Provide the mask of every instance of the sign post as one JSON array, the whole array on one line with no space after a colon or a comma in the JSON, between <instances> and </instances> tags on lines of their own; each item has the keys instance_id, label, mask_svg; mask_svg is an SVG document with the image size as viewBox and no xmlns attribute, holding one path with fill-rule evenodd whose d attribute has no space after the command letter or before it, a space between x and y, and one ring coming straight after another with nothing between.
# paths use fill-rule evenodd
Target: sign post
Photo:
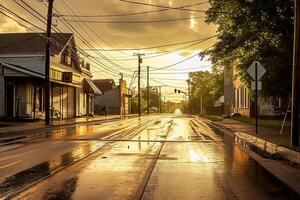
<instances>
[{"instance_id":1,"label":"sign post","mask_svg":"<svg viewBox=\"0 0 300 200\"><path fill-rule=\"evenodd\" d=\"M248 74L254 79L254 84L253 83L252 81L251 85L251 89L254 90L255 90L255 121L256 121L255 126L255 130L256 136L258 133L258 119L259 115L258 104L258 90L261 90L262 88L262 84L259 80L266 72L265 68L257 61L254 61L247 70ZM253 88L253 84L254 86Z\"/></svg>"}]
</instances>

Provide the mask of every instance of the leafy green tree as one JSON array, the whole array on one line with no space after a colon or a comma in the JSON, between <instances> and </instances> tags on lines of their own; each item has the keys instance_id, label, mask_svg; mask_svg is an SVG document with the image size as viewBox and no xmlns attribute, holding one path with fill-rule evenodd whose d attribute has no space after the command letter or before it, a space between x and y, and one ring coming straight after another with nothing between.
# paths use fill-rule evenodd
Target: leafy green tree
<instances>
[{"instance_id":1,"label":"leafy green tree","mask_svg":"<svg viewBox=\"0 0 300 200\"><path fill-rule=\"evenodd\" d=\"M131 112L134 113L138 113L138 97L133 97L131 101ZM147 105L146 100L143 98L141 98L141 110L144 111L146 109Z\"/></svg>"},{"instance_id":2,"label":"leafy green tree","mask_svg":"<svg viewBox=\"0 0 300 200\"><path fill-rule=\"evenodd\" d=\"M150 107L154 106L157 107L158 97L157 98L156 88L154 87L150 87L149 90L149 103ZM142 98L146 100L147 102L147 88L142 88L141 90L141 94Z\"/></svg>"},{"instance_id":3,"label":"leafy green tree","mask_svg":"<svg viewBox=\"0 0 300 200\"><path fill-rule=\"evenodd\" d=\"M211 72L209 71L205 71L193 72L189 73L191 89L191 98L189 102L189 106L192 110L192 112L200 112L200 107L201 97L202 99L202 103L204 110L209 111L214 105L215 101L217 101L223 94L223 87L224 79L223 72L224 71L215 69Z\"/></svg>"},{"instance_id":4,"label":"leafy green tree","mask_svg":"<svg viewBox=\"0 0 300 200\"><path fill-rule=\"evenodd\" d=\"M218 39L213 48L205 52L211 59L214 66L221 66L226 67L231 66L235 66L239 76L243 82L249 85L251 80L246 70L254 60L258 59L264 66L267 70L266 75L262 78L263 84L263 89L262 94L266 95L286 97L291 92L291 83L293 48L293 0L209 0L211 7L207 12L206 22L218 25Z\"/></svg>"}]
</instances>

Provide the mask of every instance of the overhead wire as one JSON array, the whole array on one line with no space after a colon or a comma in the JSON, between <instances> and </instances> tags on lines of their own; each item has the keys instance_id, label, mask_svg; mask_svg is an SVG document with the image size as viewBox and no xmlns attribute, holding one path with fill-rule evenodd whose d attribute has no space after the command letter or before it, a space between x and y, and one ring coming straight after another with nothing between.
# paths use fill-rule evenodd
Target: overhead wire
<instances>
[{"instance_id":1,"label":"overhead wire","mask_svg":"<svg viewBox=\"0 0 300 200\"><path fill-rule=\"evenodd\" d=\"M162 9L150 11L137 12L131 13L114 14L100 15L78 15L82 18L93 18L110 17L118 17L129 16L145 14L161 12L172 10L169 8L165 8L163 9ZM179 8L183 8L190 7L194 6L201 5L209 3L209 1L203 1L205 2L200 2L192 4L181 6L177 7ZM69 15L63 14L60 16L69 17L74 17L74 15Z\"/></svg>"},{"instance_id":2,"label":"overhead wire","mask_svg":"<svg viewBox=\"0 0 300 200\"><path fill-rule=\"evenodd\" d=\"M143 2L139 2L127 0L121 0L119 1L124 2L134 4L146 6L155 7L169 9L177 10L186 11L200 12L204 13L206 12L205 10L189 9L182 7L176 7L166 6L155 4L147 3Z\"/></svg>"},{"instance_id":3,"label":"overhead wire","mask_svg":"<svg viewBox=\"0 0 300 200\"><path fill-rule=\"evenodd\" d=\"M8 11L10 11L10 13L14 14L15 17L20 18L22 19L20 20L25 20L18 15L12 11L7 8L5 9ZM31 12L26 9L23 7L23 8L35 17L41 21L45 23L45 22ZM55 44L56 45L61 45L58 42L52 39L50 39L50 42ZM24 27L29 30L31 30L31 31L36 33L37 32L30 28L21 24ZM40 33L38 33L39 35L45 39L46 40L47 38ZM8 16L10 18L20 24L20 23L20 22L13 18ZM35 25L39 30L43 30L44 33L44 30L36 25ZM78 58L77 57L73 57L73 59L78 61ZM32 25L32 23L28 23L31 25ZM55 29L55 25L53 28ZM70 50L74 51L73 49ZM22 6L21 4L20 6ZM3 5L2 7L4 7ZM107 73L106 71L105 73Z\"/></svg>"},{"instance_id":4,"label":"overhead wire","mask_svg":"<svg viewBox=\"0 0 300 200\"><path fill-rule=\"evenodd\" d=\"M189 20L194 19L202 19L206 17L204 16L196 16L194 17L177 18L173 19L155 20L147 20L129 21L109 21L91 20L85 20L67 19L63 18L62 17L63 21L74 22L81 22L97 24L139 24L156 23L160 23L173 22ZM58 19L60 19L59 17Z\"/></svg>"},{"instance_id":5,"label":"overhead wire","mask_svg":"<svg viewBox=\"0 0 300 200\"><path fill-rule=\"evenodd\" d=\"M106 61L118 68L122 70L122 69L125 70L131 70L131 69L123 67L107 58L106 56L98 52L96 52L99 56L103 57L105 60ZM67 11L67 12L71 12L71 13L75 14L73 10L62 0L61 2L64 7ZM89 42L85 40L85 43L88 43L88 45L94 49L95 49L94 46L90 44ZM84 23L83 24L91 31L91 28ZM100 38L100 36L93 31L92 31L94 34ZM80 23L79 26L85 31L86 31L81 25ZM73 27L72 24L71 27ZM58 10L57 12L59 13ZM77 32L78 34L78 31Z\"/></svg>"},{"instance_id":6,"label":"overhead wire","mask_svg":"<svg viewBox=\"0 0 300 200\"><path fill-rule=\"evenodd\" d=\"M184 60L174 64L166 66L162 68L156 68L149 71L153 71L160 70L168 68L172 66L174 66L183 62L189 59L190 59L195 56L199 54L197 54L193 56ZM33 27L40 29L40 30L44 30L36 26ZM29 23L27 20L28 24L32 25L32 23ZM26 20L22 20L25 21L26 23Z\"/></svg>"},{"instance_id":7,"label":"overhead wire","mask_svg":"<svg viewBox=\"0 0 300 200\"><path fill-rule=\"evenodd\" d=\"M214 35L207 38L201 40L203 41L199 41L189 45L182 47L174 49L167 51L165 51L154 53L151 54L158 54L156 55L144 56L143 58L144 60L149 59L150 59L163 56L167 55L183 50L187 49L194 46L198 45L211 39L216 37L218 35ZM111 60L126 61L135 60L137 59L129 58L121 58L119 59L113 59ZM147 53L143 53L146 55L147 55ZM97 58L99 57L94 57Z\"/></svg>"},{"instance_id":8,"label":"overhead wire","mask_svg":"<svg viewBox=\"0 0 300 200\"><path fill-rule=\"evenodd\" d=\"M36 10L28 4L22 0L20 0L24 5L22 5L18 2L15 0L13 1L18 4L18 5L24 9L32 15L37 19L43 23L46 24L46 18L42 15ZM78 58L73 56L73 53L71 56L74 60L79 61ZM53 26L54 31L58 33L57 29L59 29L55 26ZM54 43L57 42L52 40L54 39L50 39L50 42ZM71 47L71 49L74 54L74 51ZM56 43L56 45L59 45L59 43ZM78 52L75 52L75 56L77 53ZM27 10L30 9L31 11ZM40 17L36 16L39 15ZM26 7L24 7L25 4ZM64 37L63 39L65 39ZM35 13L37 14L34 14ZM62 36L61 37L62 39Z\"/></svg>"},{"instance_id":9,"label":"overhead wire","mask_svg":"<svg viewBox=\"0 0 300 200\"><path fill-rule=\"evenodd\" d=\"M16 17L27 23L36 28L39 30L43 31L45 30L41 28L29 21L13 12L2 5L0 3L0 8L3 10ZM3 15L7 16L6 14ZM1 12L2 14L4 13L2 12ZM18 24L20 24L19 21Z\"/></svg>"},{"instance_id":10,"label":"overhead wire","mask_svg":"<svg viewBox=\"0 0 300 200\"><path fill-rule=\"evenodd\" d=\"M105 40L97 33L91 28L87 25L86 25L90 31L94 33L98 39L99 39L103 42L110 47L112 48L110 49L115 49L110 43ZM67 0L69 4L73 6L78 13L80 12L76 9L76 8L74 4L73 5L72 1ZM73 16L75 16L79 19L81 19L81 17L77 14L75 15ZM120 52L120 54L126 55L128 55L122 52Z\"/></svg>"},{"instance_id":11,"label":"overhead wire","mask_svg":"<svg viewBox=\"0 0 300 200\"><path fill-rule=\"evenodd\" d=\"M96 50L103 51L136 51L145 50L161 48L173 46L177 46L179 45L191 43L203 40L205 38L197 38L199 39L192 40L181 42L169 44L160 45L147 47L139 48L132 48L116 49L97 49L96 47ZM95 51L91 49L86 49L84 50L91 51Z\"/></svg>"}]
</instances>

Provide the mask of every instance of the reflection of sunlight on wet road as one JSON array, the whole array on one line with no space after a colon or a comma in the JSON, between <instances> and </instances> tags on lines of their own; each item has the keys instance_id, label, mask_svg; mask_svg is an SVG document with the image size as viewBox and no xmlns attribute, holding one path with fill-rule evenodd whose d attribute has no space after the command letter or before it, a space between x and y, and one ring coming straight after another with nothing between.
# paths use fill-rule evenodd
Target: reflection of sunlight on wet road
<instances>
[{"instance_id":1,"label":"reflection of sunlight on wet road","mask_svg":"<svg viewBox=\"0 0 300 200\"><path fill-rule=\"evenodd\" d=\"M193 162L206 162L206 163L210 162L210 161L206 155L204 154L199 154L202 152L198 152L194 150L191 148L189 148L189 153L190 161Z\"/></svg>"},{"instance_id":2,"label":"reflection of sunlight on wet road","mask_svg":"<svg viewBox=\"0 0 300 200\"><path fill-rule=\"evenodd\" d=\"M180 109L176 109L174 113L174 115L179 116L183 115L182 114L181 110Z\"/></svg>"},{"instance_id":3,"label":"reflection of sunlight on wet road","mask_svg":"<svg viewBox=\"0 0 300 200\"><path fill-rule=\"evenodd\" d=\"M272 194L275 190L276 199L290 199L289 193L277 182L269 178L263 170L242 151L234 145L232 138L218 136L214 131L200 124L195 127L200 129L203 134L207 134L211 139L209 143L204 139L195 140L189 137L196 134L190 124L191 118L161 117L161 120L154 120L152 125L143 129L134 129L126 140L112 142L101 150L84 160L71 166L22 193L17 199L81 199L120 199L124 200L139 199L223 199L255 199L248 195L249 191L255 194L256 200L274 199ZM72 152L71 156L67 155L61 162L69 158L84 154L94 146L87 145Z\"/></svg>"}]
</instances>

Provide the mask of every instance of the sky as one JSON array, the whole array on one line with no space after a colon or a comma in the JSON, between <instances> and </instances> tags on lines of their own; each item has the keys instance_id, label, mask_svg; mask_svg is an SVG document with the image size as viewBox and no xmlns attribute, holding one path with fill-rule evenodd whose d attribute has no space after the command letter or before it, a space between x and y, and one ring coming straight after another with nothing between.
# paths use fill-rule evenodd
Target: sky
<instances>
[{"instance_id":1,"label":"sky","mask_svg":"<svg viewBox=\"0 0 300 200\"><path fill-rule=\"evenodd\" d=\"M175 88L187 91L187 85L188 71L211 70L211 65L208 57L201 60L197 54L202 51L212 46L216 40L214 36L217 31L217 27L211 24L209 25L205 23L205 12L209 7L209 3L205 0L191 0L187 1L181 0L129 0L141 3L171 7L180 7L190 5L194 6L184 7L189 10L168 9L153 6L137 4L116 0L54 0L54 12L55 16L63 15L61 16L52 18L56 31L67 32L74 32L77 45L87 53L82 53L81 57L92 64L93 79L112 78L117 81L120 73L124 73L124 78L129 85L138 66L137 57L133 54L138 53L145 54L143 56L141 85L146 87L146 66L150 67L150 85L153 86L163 85L162 92L162 96L167 100L178 102L183 99L183 94L174 94ZM45 31L46 25L32 15L34 12L29 10L32 14L27 11L16 3L18 3L26 8L25 2L32 8L39 12L41 16L46 17L47 12L46 1L42 2L35 0L0 0L2 5L34 24L22 23L29 28L25 28L12 20L4 16L0 12L0 33L13 32L42 32L32 25L36 25ZM188 41L194 41L189 43L172 46L160 47L171 44L187 42ZM161 22L157 23L156 21L163 20L173 20L175 19L185 19L183 20ZM149 12L144 14L126 15L141 12ZM67 29L68 23L76 30ZM137 78L131 87L137 87ZM184 60L186 61L174 66L169 66ZM122 15L120 16L110 16L112 15ZM157 68L165 68L160 70ZM104 65L106 69L102 67Z\"/></svg>"}]
</instances>

